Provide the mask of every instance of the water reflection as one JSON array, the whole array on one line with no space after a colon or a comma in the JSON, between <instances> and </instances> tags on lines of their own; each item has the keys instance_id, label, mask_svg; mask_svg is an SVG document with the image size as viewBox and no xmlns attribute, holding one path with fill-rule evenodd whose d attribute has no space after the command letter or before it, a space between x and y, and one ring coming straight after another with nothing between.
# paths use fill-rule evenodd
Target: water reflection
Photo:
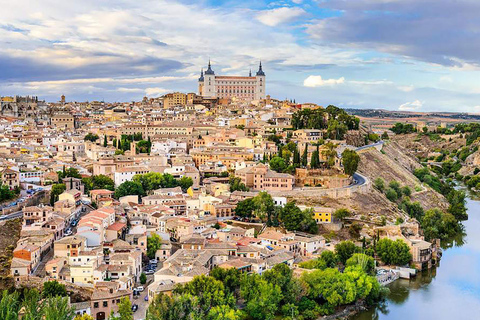
<instances>
[{"instance_id":1,"label":"water reflection","mask_svg":"<svg viewBox=\"0 0 480 320\"><path fill-rule=\"evenodd\" d=\"M390 293L386 302L379 306L352 317L351 320L387 320L420 319L425 320L480 319L480 231L480 203L477 199L473 200L469 198L466 202L470 220L464 222L464 230L453 238L443 242L443 256L437 268L418 274L416 278L409 280L398 280L389 285Z\"/></svg>"}]
</instances>

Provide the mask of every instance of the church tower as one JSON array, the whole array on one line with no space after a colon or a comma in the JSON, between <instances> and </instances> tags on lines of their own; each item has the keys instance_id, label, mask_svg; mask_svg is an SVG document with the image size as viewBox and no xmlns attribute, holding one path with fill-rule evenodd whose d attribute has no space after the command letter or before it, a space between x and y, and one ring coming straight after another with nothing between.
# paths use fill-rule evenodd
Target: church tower
<instances>
[{"instance_id":1,"label":"church tower","mask_svg":"<svg viewBox=\"0 0 480 320\"><path fill-rule=\"evenodd\" d=\"M202 96L204 97L211 98L216 97L216 96L215 74L211 67L211 63L209 59L208 68L204 74L204 79L203 92Z\"/></svg>"},{"instance_id":2,"label":"church tower","mask_svg":"<svg viewBox=\"0 0 480 320\"><path fill-rule=\"evenodd\" d=\"M260 60L259 69L256 74L255 79L256 77L255 101L256 100L258 100L265 99L266 85L265 79L266 77L264 72L262 69L262 64Z\"/></svg>"},{"instance_id":3,"label":"church tower","mask_svg":"<svg viewBox=\"0 0 480 320\"><path fill-rule=\"evenodd\" d=\"M204 82L204 78L203 67L201 70L201 74L198 80L198 94L201 96L203 96Z\"/></svg>"}]
</instances>

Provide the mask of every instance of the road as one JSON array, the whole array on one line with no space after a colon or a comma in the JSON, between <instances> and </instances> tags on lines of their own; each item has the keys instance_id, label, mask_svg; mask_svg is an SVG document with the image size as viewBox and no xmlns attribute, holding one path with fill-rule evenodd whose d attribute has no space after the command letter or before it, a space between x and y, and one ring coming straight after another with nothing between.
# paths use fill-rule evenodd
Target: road
<instances>
[{"instance_id":1,"label":"road","mask_svg":"<svg viewBox=\"0 0 480 320\"><path fill-rule=\"evenodd\" d=\"M146 315L146 312L149 305L149 301L145 301L145 298L148 294L148 285L152 284L154 279L154 275L147 275L147 284L142 286L144 286L144 291L140 293L140 297L139 295L138 298L134 299L132 303L136 304L138 305L138 309L134 314L134 320L141 320L145 319ZM138 286L142 285L139 283L137 283L137 287Z\"/></svg>"},{"instance_id":2,"label":"road","mask_svg":"<svg viewBox=\"0 0 480 320\"><path fill-rule=\"evenodd\" d=\"M23 216L23 212L22 211L18 211L7 215L1 216L0 217L0 221L5 220L9 220L19 218Z\"/></svg>"},{"instance_id":3,"label":"road","mask_svg":"<svg viewBox=\"0 0 480 320\"><path fill-rule=\"evenodd\" d=\"M380 146L378 145L383 145L384 143L384 141L383 140L379 140L381 141L371 144L356 148L355 151L358 151L373 147Z\"/></svg>"},{"instance_id":4,"label":"road","mask_svg":"<svg viewBox=\"0 0 480 320\"><path fill-rule=\"evenodd\" d=\"M53 258L54 252L53 248L52 250L51 248L50 250L43 258L33 273L33 275L37 276L42 278L46 276L46 270L45 272L46 263Z\"/></svg>"}]
</instances>

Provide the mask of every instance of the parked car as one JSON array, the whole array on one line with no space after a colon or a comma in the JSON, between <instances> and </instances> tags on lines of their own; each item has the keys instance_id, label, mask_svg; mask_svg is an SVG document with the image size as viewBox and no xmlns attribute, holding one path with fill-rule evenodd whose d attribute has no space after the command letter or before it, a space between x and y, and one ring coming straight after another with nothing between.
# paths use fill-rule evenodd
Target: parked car
<instances>
[{"instance_id":1,"label":"parked car","mask_svg":"<svg viewBox=\"0 0 480 320\"><path fill-rule=\"evenodd\" d=\"M144 287L143 286L140 286L136 287L136 290L139 292L143 292L144 291Z\"/></svg>"},{"instance_id":2,"label":"parked car","mask_svg":"<svg viewBox=\"0 0 480 320\"><path fill-rule=\"evenodd\" d=\"M66 235L64 236L69 236L73 234L73 233L71 229L67 229L64 234Z\"/></svg>"},{"instance_id":3,"label":"parked car","mask_svg":"<svg viewBox=\"0 0 480 320\"><path fill-rule=\"evenodd\" d=\"M148 301L148 295L146 295L144 299L146 301Z\"/></svg>"},{"instance_id":4,"label":"parked car","mask_svg":"<svg viewBox=\"0 0 480 320\"><path fill-rule=\"evenodd\" d=\"M146 270L145 273L146 275L150 275L155 273L155 271L151 269L150 270Z\"/></svg>"},{"instance_id":5,"label":"parked car","mask_svg":"<svg viewBox=\"0 0 480 320\"><path fill-rule=\"evenodd\" d=\"M148 262L152 265L152 264L155 265L157 264L157 260L156 259L152 259Z\"/></svg>"},{"instance_id":6,"label":"parked car","mask_svg":"<svg viewBox=\"0 0 480 320\"><path fill-rule=\"evenodd\" d=\"M137 304L133 304L132 307L132 311L135 312L138 310L138 305Z\"/></svg>"}]
</instances>

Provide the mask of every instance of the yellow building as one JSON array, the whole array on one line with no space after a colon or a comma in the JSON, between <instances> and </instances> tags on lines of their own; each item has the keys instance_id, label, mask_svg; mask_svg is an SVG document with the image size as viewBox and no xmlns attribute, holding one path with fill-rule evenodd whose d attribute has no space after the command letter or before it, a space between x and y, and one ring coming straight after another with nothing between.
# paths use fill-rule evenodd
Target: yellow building
<instances>
[{"instance_id":1,"label":"yellow building","mask_svg":"<svg viewBox=\"0 0 480 320\"><path fill-rule=\"evenodd\" d=\"M180 105L184 106L187 102L187 95L183 93L178 92L174 92L174 93L165 94L163 104L164 108L168 108Z\"/></svg>"},{"instance_id":2,"label":"yellow building","mask_svg":"<svg viewBox=\"0 0 480 320\"><path fill-rule=\"evenodd\" d=\"M316 224L325 223L331 223L332 221L333 208L318 207L314 207L313 209L314 215L314 220L318 223Z\"/></svg>"}]
</instances>

